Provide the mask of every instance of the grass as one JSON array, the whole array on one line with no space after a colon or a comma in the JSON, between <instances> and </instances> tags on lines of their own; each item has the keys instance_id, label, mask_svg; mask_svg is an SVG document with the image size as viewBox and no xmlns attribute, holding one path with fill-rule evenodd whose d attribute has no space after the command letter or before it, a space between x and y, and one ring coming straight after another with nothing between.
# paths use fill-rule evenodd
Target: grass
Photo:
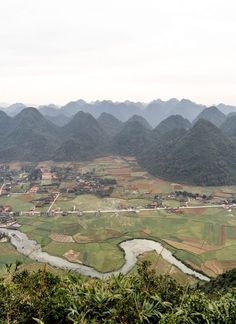
<instances>
[{"instance_id":1,"label":"grass","mask_svg":"<svg viewBox=\"0 0 236 324\"><path fill-rule=\"evenodd\" d=\"M29 237L38 241L48 253L62 257L70 249L80 253L81 261L103 272L119 269L124 261L122 252L118 249L118 244L126 239L139 237L157 240L169 240L180 242L187 239L196 242L200 245L207 244L214 246L216 250L204 252L200 255L183 250L178 250L173 247L171 249L176 255L180 259L186 262L190 262L199 267L207 260L219 259L223 261L232 260L236 260L236 240L233 240L234 234L234 227L226 228L226 235L229 231L230 234L224 247L219 245L220 226L226 224L236 218L235 216L226 217L228 212L222 209L205 209L201 214L187 213L181 215L169 214L164 210L150 213L142 212L138 214L128 212L120 214L115 213L105 214L97 217L93 214L85 214L81 217L73 215L64 217L60 216L50 217L19 217L19 221L22 225L21 230L29 235ZM62 243L53 241L49 238L51 233L56 233L74 236L75 243Z\"/></svg>"},{"instance_id":2,"label":"grass","mask_svg":"<svg viewBox=\"0 0 236 324\"><path fill-rule=\"evenodd\" d=\"M24 195L15 195L13 194L9 197L0 197L0 205L11 205L14 212L15 211L27 211L31 209L31 208L35 205L28 201L25 201L24 199Z\"/></svg>"},{"instance_id":3,"label":"grass","mask_svg":"<svg viewBox=\"0 0 236 324\"><path fill-rule=\"evenodd\" d=\"M179 282L184 284L185 283L191 283L191 284L196 282L198 281L191 276L190 276L184 273L176 267L172 265L161 257L161 256L154 251L149 251L151 252L147 252L142 255L138 257L138 263L144 261L144 260L152 262L151 263L151 269L152 269L158 274L169 274ZM133 268L132 273L136 273L137 269L137 265Z\"/></svg>"},{"instance_id":4,"label":"grass","mask_svg":"<svg viewBox=\"0 0 236 324\"><path fill-rule=\"evenodd\" d=\"M31 260L21 254L9 243L0 243L0 256L1 254L0 261L0 272L4 270L5 268L5 264L15 263L17 260L27 264L31 262Z\"/></svg>"},{"instance_id":5,"label":"grass","mask_svg":"<svg viewBox=\"0 0 236 324\"><path fill-rule=\"evenodd\" d=\"M215 251L207 251L199 255L169 246L172 252L180 259L200 267L207 260L219 260L223 262L236 260L236 209L230 213L222 208L204 208L200 209L185 210L184 214L169 214L164 210L160 211L142 212L135 214L131 212L103 214L98 218L93 214L85 214L81 217L71 215L64 217L60 216L46 217L32 216L28 217L20 216L17 221L22 225L21 230L41 244L44 250L52 254L62 257L67 251L71 249L80 253L81 261L101 271L109 271L120 268L124 262L123 253L118 247L119 243L126 239L133 238L147 238L157 240L170 240L181 243L187 239L202 244L215 246ZM94 169L97 174L103 177L111 177L117 179L117 186L111 197L101 198L94 195L61 195L53 207L65 210L71 210L75 205L77 209L90 210L116 209L121 201L125 203L126 207L143 207L152 201L154 195L160 193L169 193L176 189L203 194L215 194L225 196L236 196L236 186L222 187L198 187L174 184L151 176L146 172L138 167L133 159L114 157L104 157L91 162L76 163L75 168L86 171L90 171ZM28 210L33 207L31 195L12 195L8 198L0 197L0 204L11 204L14 210ZM22 256L8 244L5 253L2 249L4 245L0 243L1 265ZM62 243L53 241L49 236L53 233L68 235L74 237L75 243ZM224 245L220 245L221 241L221 225L225 226L226 237ZM180 203L170 199L164 202L168 207L178 207ZM191 199L188 206L204 204ZM73 181L60 184L69 188L73 183ZM151 254L146 257L156 262L156 256ZM161 266L158 261L161 270L169 267L162 262ZM45 206L45 211L50 206ZM34 199L38 195L33 195Z\"/></svg>"}]
</instances>

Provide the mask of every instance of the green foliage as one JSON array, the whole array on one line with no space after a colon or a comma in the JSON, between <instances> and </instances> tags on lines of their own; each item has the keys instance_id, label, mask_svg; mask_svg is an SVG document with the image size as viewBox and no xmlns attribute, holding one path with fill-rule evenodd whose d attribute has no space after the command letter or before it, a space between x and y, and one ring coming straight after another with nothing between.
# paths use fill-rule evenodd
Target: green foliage
<instances>
[{"instance_id":1,"label":"green foliage","mask_svg":"<svg viewBox=\"0 0 236 324\"><path fill-rule=\"evenodd\" d=\"M235 128L236 122L236 115L231 115L229 114L224 122L221 126L222 131L227 135L235 139L236 135L236 126Z\"/></svg>"},{"instance_id":2,"label":"green foliage","mask_svg":"<svg viewBox=\"0 0 236 324\"><path fill-rule=\"evenodd\" d=\"M232 184L236 182L236 148L232 141L215 126L206 120L200 119L189 131L179 130L176 129L160 137L158 141L153 145L147 148L143 153L138 156L139 163L144 167L148 169L152 174L181 183L187 183L205 186L215 186L228 184Z\"/></svg>"},{"instance_id":3,"label":"green foliage","mask_svg":"<svg viewBox=\"0 0 236 324\"><path fill-rule=\"evenodd\" d=\"M141 154L147 146L149 146L153 143L152 132L141 123L135 119L133 120L131 119L125 123L121 131L113 138L111 150L117 154L127 155L131 155L135 156Z\"/></svg>"},{"instance_id":4,"label":"green foliage","mask_svg":"<svg viewBox=\"0 0 236 324\"><path fill-rule=\"evenodd\" d=\"M198 120L203 119L204 119L210 122L215 125L215 126L220 127L221 125L225 120L226 116L217 108L213 106L212 107L206 108L194 119L193 124L195 124Z\"/></svg>"},{"instance_id":5,"label":"green foliage","mask_svg":"<svg viewBox=\"0 0 236 324\"><path fill-rule=\"evenodd\" d=\"M225 293L208 294L198 289L187 286L182 286L169 276L158 276L150 270L148 262L143 262L138 269L137 275L124 276L120 275L101 280L86 278L70 273L60 278L46 271L46 267L41 271L30 273L26 271L19 271L14 265L0 280L0 323L39 323L43 324L60 323L160 323L164 324L175 323L236 323L236 292L225 288Z\"/></svg>"},{"instance_id":6,"label":"green foliage","mask_svg":"<svg viewBox=\"0 0 236 324\"><path fill-rule=\"evenodd\" d=\"M171 116L170 116L161 122L154 130L155 133L159 135L163 135L175 129L187 129L191 128L191 123L186 119L179 115L173 115Z\"/></svg>"},{"instance_id":7,"label":"green foliage","mask_svg":"<svg viewBox=\"0 0 236 324\"><path fill-rule=\"evenodd\" d=\"M236 287L236 268L235 268L220 275L204 285L202 288L204 292L211 293L221 291L227 291L231 286L231 288Z\"/></svg>"}]
</instances>

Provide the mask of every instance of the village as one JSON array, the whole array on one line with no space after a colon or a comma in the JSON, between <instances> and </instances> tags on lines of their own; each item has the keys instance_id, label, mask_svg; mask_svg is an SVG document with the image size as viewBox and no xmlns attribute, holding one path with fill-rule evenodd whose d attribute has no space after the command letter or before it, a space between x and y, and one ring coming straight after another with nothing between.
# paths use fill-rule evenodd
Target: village
<instances>
[{"instance_id":1,"label":"village","mask_svg":"<svg viewBox=\"0 0 236 324\"><path fill-rule=\"evenodd\" d=\"M34 206L28 211L16 210L10 203L0 204L0 226L11 226L13 220L14 218L23 214L28 215L38 214L42 216L49 216L57 213L66 215L66 211L51 208L55 198L60 195L76 196L84 194L94 194L101 198L110 196L116 184L116 179L97 177L93 171L80 172L80 170L70 167L61 168L57 167L53 168L49 168L43 167L39 168L32 165L27 165L18 170L12 169L7 165L0 165L0 182L1 180L0 195L1 198L9 198L14 195L29 195L34 198L30 201ZM82 214L79 210L78 215ZM6 203L9 200L5 199Z\"/></svg>"},{"instance_id":2,"label":"village","mask_svg":"<svg viewBox=\"0 0 236 324\"><path fill-rule=\"evenodd\" d=\"M81 217L86 210L76 208L75 204L69 207L58 207L56 203L58 199L71 199L83 195L94 195L100 199L111 197L113 192L118 186L116 177L106 177L97 174L95 169L77 168L73 166L60 166L56 165L49 167L37 165L33 164L24 164L19 168L11 168L8 164L0 165L0 227L12 227L16 222L16 218L22 215L30 215L48 216L59 215L66 216L71 213ZM197 204L215 204L225 206L231 206L236 203L235 197L225 199L217 197L217 199L211 195L194 193L182 190L177 190L167 193L153 194L146 192L139 196L143 204L138 207L129 202L127 193L120 195L120 201L114 206L114 210L123 211L139 212L139 208L149 210L160 208L166 209L168 213L180 214L184 212L182 208ZM13 204L11 205L12 197L22 197L29 200L31 207L26 210L22 210L20 205ZM100 209L94 206L96 216L100 216Z\"/></svg>"}]
</instances>

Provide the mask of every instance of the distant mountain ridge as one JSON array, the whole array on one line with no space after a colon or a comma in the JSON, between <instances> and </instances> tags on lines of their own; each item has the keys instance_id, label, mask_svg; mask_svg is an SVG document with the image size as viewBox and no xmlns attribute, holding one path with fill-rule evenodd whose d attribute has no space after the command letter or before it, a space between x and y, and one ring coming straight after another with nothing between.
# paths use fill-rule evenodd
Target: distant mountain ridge
<instances>
[{"instance_id":1,"label":"distant mountain ridge","mask_svg":"<svg viewBox=\"0 0 236 324\"><path fill-rule=\"evenodd\" d=\"M154 100L148 104L140 102L133 102L127 100L123 102L116 102L109 100L95 101L89 103L81 99L74 101L72 101L61 107L53 104L40 106L37 109L45 116L59 126L66 124L77 112L82 111L89 113L97 118L104 112L112 115L121 121L125 122L134 115L138 115L144 117L151 126L155 127L163 120L172 115L180 115L184 118L188 119L191 123L207 106L206 105L198 104L188 99L179 100L175 98L165 101L160 99ZM14 116L26 107L27 105L21 103L17 103L6 107L6 103L0 110L6 112L10 117ZM216 106L220 111L226 115L232 112L236 112L236 106L221 104ZM51 118L59 115L61 116L57 118ZM63 120L63 116L65 116L65 123Z\"/></svg>"}]
</instances>

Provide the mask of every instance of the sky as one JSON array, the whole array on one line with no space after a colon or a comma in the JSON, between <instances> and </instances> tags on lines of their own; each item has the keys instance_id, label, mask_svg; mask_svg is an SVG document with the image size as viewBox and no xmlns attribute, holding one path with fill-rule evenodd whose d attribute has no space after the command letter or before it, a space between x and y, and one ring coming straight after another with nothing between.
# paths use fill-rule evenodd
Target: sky
<instances>
[{"instance_id":1,"label":"sky","mask_svg":"<svg viewBox=\"0 0 236 324\"><path fill-rule=\"evenodd\" d=\"M82 98L88 101L108 99L119 101L129 100L147 102L160 98L164 100L174 97L179 99L188 98L199 103L210 105L222 102L236 106L236 0L230 0L70 0L0 0L0 101L9 103L20 102L36 104L56 103L62 105L69 101Z\"/></svg>"}]
</instances>

